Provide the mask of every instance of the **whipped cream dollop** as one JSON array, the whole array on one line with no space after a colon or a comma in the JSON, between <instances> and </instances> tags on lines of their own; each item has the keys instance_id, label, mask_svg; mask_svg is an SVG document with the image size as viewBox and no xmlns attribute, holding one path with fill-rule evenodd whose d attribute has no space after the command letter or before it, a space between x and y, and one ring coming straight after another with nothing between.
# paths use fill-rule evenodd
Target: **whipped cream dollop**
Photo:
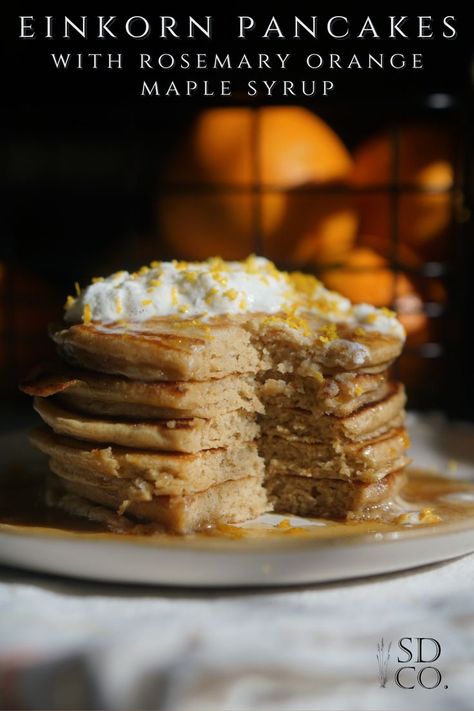
<instances>
[{"instance_id":1,"label":"whipped cream dollop","mask_svg":"<svg viewBox=\"0 0 474 711\"><path fill-rule=\"evenodd\" d=\"M76 286L77 297L68 296L65 307L65 319L69 324L93 322L108 325L115 323L141 323L157 317L172 316L207 320L219 315L230 314L263 313L271 315L285 313L295 316L309 311L329 323L345 322L368 331L375 331L404 338L404 330L394 313L386 309L378 309L368 304L354 305L344 297L328 290L314 276L298 273L288 273L278 270L270 260L253 255L242 261L225 261L219 258L212 258L203 262L154 262L133 273L121 271L104 278L95 278L90 285L82 289Z\"/></svg>"}]
</instances>

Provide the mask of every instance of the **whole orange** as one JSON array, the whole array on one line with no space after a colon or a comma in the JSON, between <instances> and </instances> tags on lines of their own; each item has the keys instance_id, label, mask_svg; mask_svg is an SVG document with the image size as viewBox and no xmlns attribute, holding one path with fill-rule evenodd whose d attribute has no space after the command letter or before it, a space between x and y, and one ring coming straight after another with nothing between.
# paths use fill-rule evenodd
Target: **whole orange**
<instances>
[{"instance_id":1,"label":"whole orange","mask_svg":"<svg viewBox=\"0 0 474 711\"><path fill-rule=\"evenodd\" d=\"M338 189L340 183L346 181L352 169L352 160L343 143L327 124L310 111L299 107L265 107L260 109L240 108L211 109L201 112L180 144L163 176L165 189L159 202L160 225L165 241L173 252L190 259L204 258L212 254L219 254L226 258L240 258L259 247L269 258L301 263L315 258L322 263L336 261L345 255L353 243L357 227L356 210L350 198ZM310 193L314 187L328 189L329 193ZM262 244L254 243L257 234Z\"/></svg>"},{"instance_id":2,"label":"whole orange","mask_svg":"<svg viewBox=\"0 0 474 711\"><path fill-rule=\"evenodd\" d=\"M422 301L413 282L409 277L402 273L397 274L391 269L387 260L370 248L364 247L355 248L341 266L325 270L322 276L324 282L327 287L342 294L355 303L370 303L379 307L395 305L400 319L410 337L424 332L427 324L427 319L422 310Z\"/></svg>"}]
</instances>

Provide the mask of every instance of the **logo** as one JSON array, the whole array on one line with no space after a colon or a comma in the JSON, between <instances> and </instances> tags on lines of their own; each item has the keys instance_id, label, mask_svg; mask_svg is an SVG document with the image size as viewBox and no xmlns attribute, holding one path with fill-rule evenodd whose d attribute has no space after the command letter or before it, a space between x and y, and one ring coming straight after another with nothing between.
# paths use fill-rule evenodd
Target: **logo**
<instances>
[{"instance_id":1,"label":"logo","mask_svg":"<svg viewBox=\"0 0 474 711\"><path fill-rule=\"evenodd\" d=\"M389 682L394 682L400 688L409 690L419 688L430 690L440 687L447 689L448 685L443 683L442 674L437 663L442 654L441 645L438 640L430 637L403 637L398 640L398 654L392 652L392 641L386 642L383 637L378 641L376 657L377 661L379 686L384 689Z\"/></svg>"}]
</instances>

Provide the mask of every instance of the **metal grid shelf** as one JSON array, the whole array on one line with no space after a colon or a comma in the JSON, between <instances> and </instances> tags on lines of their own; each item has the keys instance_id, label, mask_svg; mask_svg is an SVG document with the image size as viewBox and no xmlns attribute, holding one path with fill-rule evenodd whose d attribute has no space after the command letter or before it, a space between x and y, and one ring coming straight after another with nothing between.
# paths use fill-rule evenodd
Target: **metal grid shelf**
<instances>
[{"instance_id":1,"label":"metal grid shelf","mask_svg":"<svg viewBox=\"0 0 474 711\"><path fill-rule=\"evenodd\" d=\"M162 158L177 144L196 112L173 118L173 109L140 116L122 107L118 114L108 107L115 128L108 151L97 152L97 161L112 155L110 169L94 167L94 148L97 144L93 116L80 115L77 124L54 140L68 149L78 141L89 144L88 166L66 165L52 155L46 182L34 171L22 177L19 163L5 180L10 209L9 231L3 246L3 275L0 282L0 384L3 392L12 392L25 369L39 357L51 352L45 333L47 321L60 316L60 304L75 278L84 281L98 271L114 270L120 258L133 266L146 258L180 257L161 242L154 207L157 195L249 193L255 196L251 227L253 250L265 255L260 198L262 194L287 193L289 188L275 183L261 184L259 160L259 123L257 110L252 131L253 153L253 178L248 185L160 181ZM418 312L428 320L427 336L420 342L408 343L398 370L408 382L411 405L425 407L438 406L458 416L474 416L474 407L466 395L474 378L467 372L474 353L468 335L470 331L469 313L474 303L470 267L473 257L472 223L469 210L472 197L471 178L472 135L469 100L445 95L443 101L433 95L419 98L404 108L387 101L360 107L347 126L347 111L343 103L322 115L352 147L362 137L384 128L392 135L393 177L387 185L298 185L290 190L293 195L313 195L316 200L335 195L386 197L389 208L390 239L386 246L387 267L393 274L392 306L396 306L397 280L402 274L422 285ZM456 137L455 180L445 191L398 181L399 155L399 131L403 121L419 117L428 122L447 121ZM405 195L416 196L448 194L451 205L451 222L442 237L442 256L424 258L417 266L406 264L399 253L403 240L398 221L399 200ZM282 268L309 268L324 279L329 265L297 264L290 259L279 259ZM435 299L426 294L426 286L441 280L447 298ZM15 144L31 146L28 123L22 122ZM46 120L34 128L51 139L51 126ZM23 282L32 274L38 286L25 290ZM39 235L30 234L36 223L41 231ZM101 118L101 132L107 123L105 114ZM67 150L71 159L81 151ZM121 150L122 161L113 155ZM71 235L69 245L65 246L66 235ZM258 109L262 104L245 104Z\"/></svg>"}]
</instances>

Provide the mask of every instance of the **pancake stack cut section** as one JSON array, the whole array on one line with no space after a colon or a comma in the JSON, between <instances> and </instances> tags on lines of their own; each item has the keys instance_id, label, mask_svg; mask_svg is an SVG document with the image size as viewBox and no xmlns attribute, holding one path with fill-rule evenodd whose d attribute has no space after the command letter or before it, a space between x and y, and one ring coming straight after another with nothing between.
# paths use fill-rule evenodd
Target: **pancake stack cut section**
<instances>
[{"instance_id":1,"label":"pancake stack cut section","mask_svg":"<svg viewBox=\"0 0 474 711\"><path fill-rule=\"evenodd\" d=\"M91 516L99 509L133 521L151 521L177 533L188 533L210 526L252 519L269 510L308 516L338 518L374 517L398 493L404 478L409 442L405 427L405 396L403 386L390 380L389 369L403 347L403 336L393 314L368 307L360 310L322 287L312 277L285 275L264 260L219 264L217 282L227 287L227 274L240 270L250 275L245 298L252 298L253 279L264 285L272 280L283 288L269 296L287 298L284 288L293 288L290 307L268 312L243 309L236 313L212 312L198 317L174 313L130 320L104 318L111 301L106 290L107 302L94 302L88 290L72 304L80 302L83 316L50 329L60 360L37 369L21 387L34 398L34 406L44 423L32 433L32 444L48 457L51 473L49 482L50 500L74 513ZM174 270L190 274L190 285L207 275L206 266L184 263ZM134 304L134 284L128 292L120 291L128 281L113 275L111 284ZM247 303L236 289L228 288L225 299ZM214 286L205 298L212 305ZM131 281L143 278L139 271ZM172 272L159 266L165 276Z\"/></svg>"},{"instance_id":2,"label":"pancake stack cut section","mask_svg":"<svg viewBox=\"0 0 474 711\"><path fill-rule=\"evenodd\" d=\"M143 382L114 377L84 370L69 370L62 365L36 372L35 381L23 387L35 395L34 406L46 425L33 432L31 438L34 446L48 456L52 477L50 483L57 503L61 504L61 488L65 494L64 501L75 509L71 494L132 517L156 522L177 533L188 533L208 526L254 518L269 508L263 484L264 466L257 447L259 428L256 420L259 403L246 375L229 377L210 382Z\"/></svg>"}]
</instances>

